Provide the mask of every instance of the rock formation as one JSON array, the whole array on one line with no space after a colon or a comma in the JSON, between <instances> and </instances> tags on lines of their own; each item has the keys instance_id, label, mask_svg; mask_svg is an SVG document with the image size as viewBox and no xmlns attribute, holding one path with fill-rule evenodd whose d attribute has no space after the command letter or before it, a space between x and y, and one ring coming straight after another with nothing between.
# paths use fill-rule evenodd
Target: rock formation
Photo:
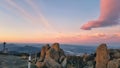
<instances>
[{"instance_id":1,"label":"rock formation","mask_svg":"<svg viewBox=\"0 0 120 68\"><path fill-rule=\"evenodd\" d=\"M61 49L59 43L54 43L54 45L53 43L50 47L49 44L46 45L42 47L41 52L40 59L36 62L36 66L39 68L120 68L120 49L107 49L107 45L106 44L102 44L99 46L98 47L95 53L91 54L86 54L86 53L82 56L75 56L65 55L64 51Z\"/></svg>"},{"instance_id":2,"label":"rock formation","mask_svg":"<svg viewBox=\"0 0 120 68\"><path fill-rule=\"evenodd\" d=\"M46 45L42 47L41 52L41 53L39 61L42 61L40 62L44 61L46 53L49 49L50 48L49 44L46 44Z\"/></svg>"},{"instance_id":3,"label":"rock formation","mask_svg":"<svg viewBox=\"0 0 120 68\"><path fill-rule=\"evenodd\" d=\"M109 49L110 59L110 61L108 63L107 68L120 68L120 49Z\"/></svg>"},{"instance_id":4,"label":"rock formation","mask_svg":"<svg viewBox=\"0 0 120 68\"><path fill-rule=\"evenodd\" d=\"M111 61L112 59L116 59L120 58L120 49L109 49L110 57Z\"/></svg>"},{"instance_id":5,"label":"rock formation","mask_svg":"<svg viewBox=\"0 0 120 68\"><path fill-rule=\"evenodd\" d=\"M36 64L38 68L45 68L43 67L50 68L64 68L61 66L66 64L61 63L64 61L65 63L64 58L65 60L65 55L63 50L59 47L59 43L55 43L50 47L49 45L43 46L41 52L40 59Z\"/></svg>"},{"instance_id":6,"label":"rock formation","mask_svg":"<svg viewBox=\"0 0 120 68\"><path fill-rule=\"evenodd\" d=\"M109 60L109 55L108 51L107 46L106 44L102 44L97 48L96 55L96 68L107 68L107 64Z\"/></svg>"},{"instance_id":7,"label":"rock formation","mask_svg":"<svg viewBox=\"0 0 120 68\"><path fill-rule=\"evenodd\" d=\"M55 60L57 62L61 63L62 60L59 59L63 59L61 58L65 57L64 51L60 48L58 43L54 43L51 47L47 52L46 54L46 58L51 58Z\"/></svg>"},{"instance_id":8,"label":"rock formation","mask_svg":"<svg viewBox=\"0 0 120 68\"><path fill-rule=\"evenodd\" d=\"M108 63L107 68L120 68L120 59L113 59L115 60L110 60Z\"/></svg>"}]
</instances>

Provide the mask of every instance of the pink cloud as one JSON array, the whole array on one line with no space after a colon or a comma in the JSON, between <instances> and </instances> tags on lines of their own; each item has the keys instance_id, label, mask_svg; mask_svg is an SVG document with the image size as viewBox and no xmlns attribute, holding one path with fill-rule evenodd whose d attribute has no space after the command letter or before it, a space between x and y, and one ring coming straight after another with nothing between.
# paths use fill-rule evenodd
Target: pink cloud
<instances>
[{"instance_id":1,"label":"pink cloud","mask_svg":"<svg viewBox=\"0 0 120 68\"><path fill-rule=\"evenodd\" d=\"M91 44L98 43L96 44L101 43L120 43L120 33L111 34L99 33L94 33L92 34L88 34L90 35L86 34L71 35L67 35L57 36L53 35L45 37L42 36L38 37L38 36L34 38L30 37L32 38L28 38L16 37L6 37L8 38L3 37L3 39L1 36L1 39L6 41L9 42L29 42L44 43L52 43L57 42L62 43L77 44L77 43L80 44Z\"/></svg>"},{"instance_id":2,"label":"pink cloud","mask_svg":"<svg viewBox=\"0 0 120 68\"><path fill-rule=\"evenodd\" d=\"M61 37L54 39L57 41L63 43L76 43L83 44L87 44L92 43L90 44L97 43L119 43L120 37L120 35L118 34L110 34L110 35L103 33L95 33L97 34L93 34L87 35L88 34L84 35L78 35L66 37Z\"/></svg>"},{"instance_id":3,"label":"pink cloud","mask_svg":"<svg viewBox=\"0 0 120 68\"><path fill-rule=\"evenodd\" d=\"M120 12L120 3L119 5L120 1L120 0L101 0L101 12L99 18L97 20L91 21L88 22L81 27L81 29L86 30L91 30L92 28L105 27L117 25L119 24Z\"/></svg>"}]
</instances>

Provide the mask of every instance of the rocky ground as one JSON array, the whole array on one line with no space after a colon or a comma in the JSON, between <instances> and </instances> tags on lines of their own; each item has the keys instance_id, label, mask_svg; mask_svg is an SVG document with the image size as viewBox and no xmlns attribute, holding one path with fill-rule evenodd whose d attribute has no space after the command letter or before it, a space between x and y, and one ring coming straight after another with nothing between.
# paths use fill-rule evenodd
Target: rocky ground
<instances>
[{"instance_id":1,"label":"rocky ground","mask_svg":"<svg viewBox=\"0 0 120 68\"><path fill-rule=\"evenodd\" d=\"M27 62L28 61L24 60L17 56L5 55L0 55L0 68L26 68Z\"/></svg>"}]
</instances>

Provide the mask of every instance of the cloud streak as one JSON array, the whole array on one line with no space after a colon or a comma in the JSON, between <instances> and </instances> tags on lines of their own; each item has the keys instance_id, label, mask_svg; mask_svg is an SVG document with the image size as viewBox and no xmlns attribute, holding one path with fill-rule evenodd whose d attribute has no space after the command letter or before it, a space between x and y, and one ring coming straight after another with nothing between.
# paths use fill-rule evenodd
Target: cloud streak
<instances>
[{"instance_id":1,"label":"cloud streak","mask_svg":"<svg viewBox=\"0 0 120 68\"><path fill-rule=\"evenodd\" d=\"M64 43L73 43L71 44L75 43L82 44L86 44L93 43L91 44L96 43L119 43L120 37L120 33L112 34L99 33L95 33L88 35L89 34L85 34L71 35L67 36L69 35L63 35L59 37L53 39L56 41L58 41Z\"/></svg>"},{"instance_id":2,"label":"cloud streak","mask_svg":"<svg viewBox=\"0 0 120 68\"><path fill-rule=\"evenodd\" d=\"M23 17L27 19L27 21L28 21L31 22L29 21L35 22L36 21L31 15L18 5L13 1L11 0L5 0L7 3L18 10L18 14L20 12Z\"/></svg>"},{"instance_id":3,"label":"cloud streak","mask_svg":"<svg viewBox=\"0 0 120 68\"><path fill-rule=\"evenodd\" d=\"M4 4L0 4L0 5L2 5L2 7L8 10L13 12L22 16L22 18L24 18L24 20L27 20L28 22L31 22L31 23L36 22L36 23L42 23L47 28L51 27L48 21L42 14L39 10L38 6L31 1L29 0L25 0L31 7L33 9L33 11L35 11L35 13L37 13L38 16L37 18L34 17L26 11L25 9L20 6L22 7L13 1L13 0L5 0L6 3L9 4L10 6L8 6ZM15 10L15 9L17 9ZM16 10L18 10L16 11Z\"/></svg>"},{"instance_id":4,"label":"cloud streak","mask_svg":"<svg viewBox=\"0 0 120 68\"><path fill-rule=\"evenodd\" d=\"M101 0L101 12L99 18L97 20L91 21L88 22L81 27L81 29L86 30L91 30L92 28L105 27L117 25L119 24L120 16L120 3L119 5L120 1L120 0Z\"/></svg>"},{"instance_id":5,"label":"cloud streak","mask_svg":"<svg viewBox=\"0 0 120 68\"><path fill-rule=\"evenodd\" d=\"M50 25L48 21L42 14L38 9L39 9L37 5L30 0L26 0L26 1L34 10L37 14L38 16L38 21L41 22L48 28L50 27Z\"/></svg>"},{"instance_id":6,"label":"cloud streak","mask_svg":"<svg viewBox=\"0 0 120 68\"><path fill-rule=\"evenodd\" d=\"M10 6L7 6L6 4L0 3L0 5L1 7L9 11L15 13L16 15L19 15L22 16L22 17L24 20L27 20L28 22L31 22L28 18L26 18L26 16L20 13L18 11L13 10L13 7ZM9 15L6 14L9 17ZM8 2L5 0L6 2ZM3 13L4 13L4 12ZM13 17L13 16L12 16ZM10 17L11 18L11 17Z\"/></svg>"}]
</instances>

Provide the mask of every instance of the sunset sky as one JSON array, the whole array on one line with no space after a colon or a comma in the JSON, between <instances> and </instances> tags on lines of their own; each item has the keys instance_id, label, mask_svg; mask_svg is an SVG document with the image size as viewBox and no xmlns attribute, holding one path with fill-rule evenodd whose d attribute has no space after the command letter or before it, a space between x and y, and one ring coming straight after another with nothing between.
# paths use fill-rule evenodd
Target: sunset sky
<instances>
[{"instance_id":1,"label":"sunset sky","mask_svg":"<svg viewBox=\"0 0 120 68\"><path fill-rule=\"evenodd\" d=\"M50 43L57 42L67 44L76 44L93 45L101 43L106 43L116 45L120 45L120 12L119 14L120 9L120 5L117 4L120 3L120 0L114 0L117 2L113 2L113 0L110 2L106 2L109 0L73 0L75 1L71 0L0 0L0 42L5 42L3 41L9 42L28 43ZM111 4L111 7L108 5ZM115 4L117 5L112 5Z\"/></svg>"}]
</instances>

